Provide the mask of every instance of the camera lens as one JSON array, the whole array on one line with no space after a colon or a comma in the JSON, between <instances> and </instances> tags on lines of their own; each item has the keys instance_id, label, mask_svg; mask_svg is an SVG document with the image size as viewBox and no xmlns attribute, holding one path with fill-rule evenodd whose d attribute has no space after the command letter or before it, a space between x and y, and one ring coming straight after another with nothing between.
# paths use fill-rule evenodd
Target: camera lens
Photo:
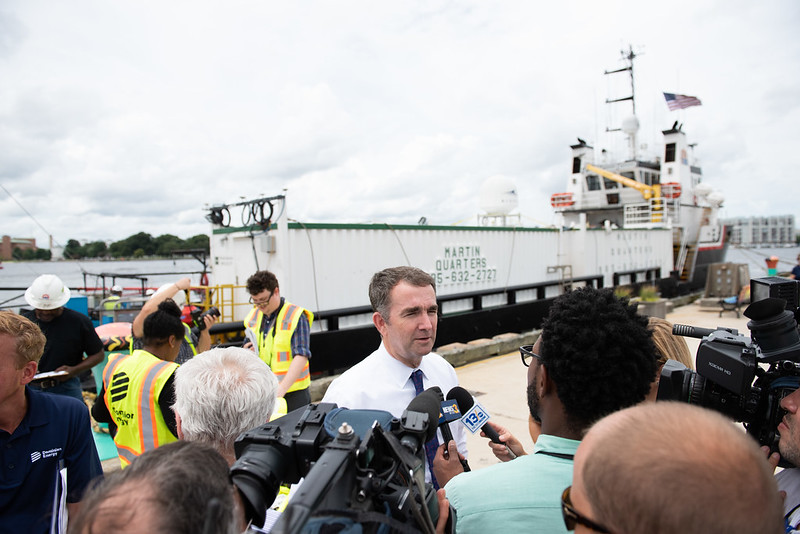
<instances>
[{"instance_id":1,"label":"camera lens","mask_svg":"<svg viewBox=\"0 0 800 534\"><path fill-rule=\"evenodd\" d=\"M265 520L266 511L273 502L279 491L281 483L285 475L287 461L275 447L255 444L247 447L231 468L230 472L233 483L241 492L247 518L262 526Z\"/></svg>"}]
</instances>

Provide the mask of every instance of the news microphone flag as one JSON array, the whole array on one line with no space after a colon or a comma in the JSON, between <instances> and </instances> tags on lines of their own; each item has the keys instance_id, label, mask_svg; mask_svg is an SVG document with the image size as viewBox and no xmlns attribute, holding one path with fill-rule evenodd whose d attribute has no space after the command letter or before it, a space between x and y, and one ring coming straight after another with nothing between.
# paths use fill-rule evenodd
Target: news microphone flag
<instances>
[{"instance_id":1,"label":"news microphone flag","mask_svg":"<svg viewBox=\"0 0 800 534\"><path fill-rule=\"evenodd\" d=\"M490 417L488 413L479 403L475 402L475 404L466 412L461 417L462 422L469 431L474 434L479 431L480 431L482 426L487 423Z\"/></svg>"},{"instance_id":2,"label":"news microphone flag","mask_svg":"<svg viewBox=\"0 0 800 534\"><path fill-rule=\"evenodd\" d=\"M697 97L685 95L669 93L664 92L663 94L670 110L672 111L689 107L702 105L701 101Z\"/></svg>"},{"instance_id":3,"label":"news microphone flag","mask_svg":"<svg viewBox=\"0 0 800 534\"><path fill-rule=\"evenodd\" d=\"M446 400L441 402L439 416L438 425L455 421L461 418L462 414L460 412L458 403L454 400Z\"/></svg>"}]
</instances>

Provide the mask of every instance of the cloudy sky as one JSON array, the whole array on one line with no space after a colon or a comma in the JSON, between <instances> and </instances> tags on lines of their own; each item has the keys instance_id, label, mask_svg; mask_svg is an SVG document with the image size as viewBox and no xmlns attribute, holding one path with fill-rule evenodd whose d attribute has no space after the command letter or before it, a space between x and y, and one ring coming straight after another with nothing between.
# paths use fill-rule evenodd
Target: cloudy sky
<instances>
[{"instance_id":1,"label":"cloudy sky","mask_svg":"<svg viewBox=\"0 0 800 534\"><path fill-rule=\"evenodd\" d=\"M424 215L431 224L465 224L476 220L481 185L489 176L504 175L516 183L524 225L555 223L548 198L563 189L570 167L569 147L579 135L597 147L622 151L623 140L603 132L630 112L626 104L603 105L605 98L625 96L627 78L603 75L603 71L621 67L620 50L631 44L642 54L636 61L636 91L642 153L660 151L660 131L680 119L700 159L706 181L726 197L723 216L793 214L800 220L797 157L800 122L800 3L795 0L679 0L668 3L618 0L561 2L505 1L242 1L0 0L0 234L69 240L117 240L140 231L186 237L211 230L203 207L287 191L289 217L306 222L372 222L415 223ZM697 95L704 105L677 112L668 111L660 91Z\"/></svg>"}]
</instances>

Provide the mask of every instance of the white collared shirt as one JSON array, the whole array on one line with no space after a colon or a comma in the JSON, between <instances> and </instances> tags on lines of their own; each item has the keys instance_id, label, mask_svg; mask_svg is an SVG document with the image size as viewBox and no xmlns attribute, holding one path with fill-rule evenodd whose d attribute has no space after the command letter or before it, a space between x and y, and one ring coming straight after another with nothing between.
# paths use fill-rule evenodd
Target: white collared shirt
<instances>
[{"instance_id":1,"label":"white collared shirt","mask_svg":"<svg viewBox=\"0 0 800 534\"><path fill-rule=\"evenodd\" d=\"M395 417L399 418L417 394L411 378L411 373L415 370L392 357L382 343L377 350L333 381L327 389L322 402L335 403L340 407L352 409L372 409L388 411ZM458 385L458 379L454 369L445 359L435 353L429 353L422 358L419 368L423 374L423 390L438 385L445 396L454 387ZM454 422L449 424L460 453L467 457L466 430L460 422ZM439 443L443 442L441 432L438 432ZM426 480L431 479L426 465Z\"/></svg>"}]
</instances>

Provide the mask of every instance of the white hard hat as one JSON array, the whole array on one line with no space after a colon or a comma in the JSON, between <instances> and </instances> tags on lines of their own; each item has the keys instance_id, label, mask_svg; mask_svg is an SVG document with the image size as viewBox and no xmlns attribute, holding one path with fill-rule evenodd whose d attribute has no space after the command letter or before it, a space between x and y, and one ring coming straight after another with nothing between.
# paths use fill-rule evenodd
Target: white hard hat
<instances>
[{"instance_id":1,"label":"white hard hat","mask_svg":"<svg viewBox=\"0 0 800 534\"><path fill-rule=\"evenodd\" d=\"M36 309L45 310L50 310L60 308L70 300L70 290L66 287L58 276L49 274L45 274L40 276L34 280L30 287L26 291L24 297L27 303Z\"/></svg>"},{"instance_id":2,"label":"white hard hat","mask_svg":"<svg viewBox=\"0 0 800 534\"><path fill-rule=\"evenodd\" d=\"M184 290L178 290L172 297L173 301L180 307L186 302ZM159 294L174 286L174 283L168 283L161 285L158 289L153 295L154 296Z\"/></svg>"},{"instance_id":3,"label":"white hard hat","mask_svg":"<svg viewBox=\"0 0 800 534\"><path fill-rule=\"evenodd\" d=\"M123 288L119 285L113 285L110 290L111 293L117 295L121 295L123 292Z\"/></svg>"}]
</instances>

